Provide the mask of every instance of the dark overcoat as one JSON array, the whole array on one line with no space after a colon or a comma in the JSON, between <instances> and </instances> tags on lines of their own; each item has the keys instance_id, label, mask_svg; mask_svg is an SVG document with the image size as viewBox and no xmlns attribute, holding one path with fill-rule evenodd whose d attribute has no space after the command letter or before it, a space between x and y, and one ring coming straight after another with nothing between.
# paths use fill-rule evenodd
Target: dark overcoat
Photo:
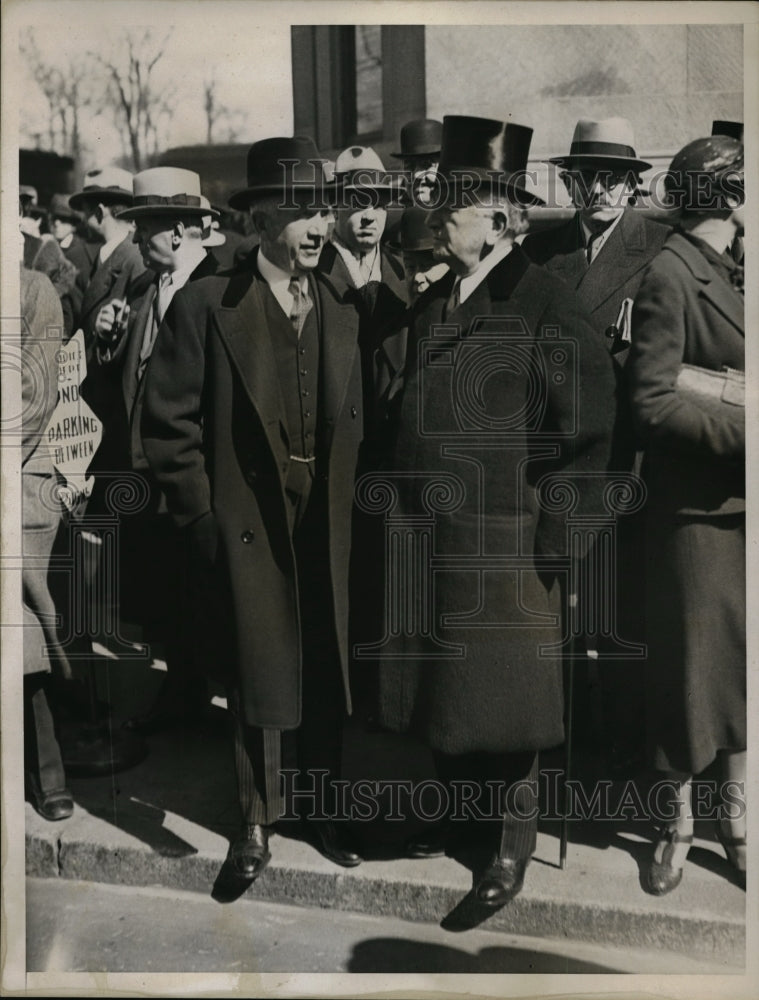
<instances>
[{"instance_id":1,"label":"dark overcoat","mask_svg":"<svg viewBox=\"0 0 759 1000\"><path fill-rule=\"evenodd\" d=\"M223 598L214 627L218 650L230 639L231 675L240 688L245 720L251 725L281 729L297 728L301 717L301 665L300 613L291 522L284 488L291 453L275 355L266 321L264 294L269 292L255 265L255 254L245 270L201 279L178 291L161 326L146 377L142 430L145 454L177 524L202 541L212 586ZM353 304L338 301L317 275L309 280L321 333L317 478L327 483L329 564L323 566L324 586L330 591L348 710L348 572L354 479L362 428L362 397L357 315ZM207 537L216 535L216 546L206 546Z\"/></svg>"},{"instance_id":2,"label":"dark overcoat","mask_svg":"<svg viewBox=\"0 0 759 1000\"><path fill-rule=\"evenodd\" d=\"M80 313L80 324L85 334L85 339L89 354L93 348L95 339L94 324L101 307L114 299L126 299L131 302L144 292L154 277L153 272L145 268L140 250L134 245L131 232L116 246L106 261L97 266L83 296Z\"/></svg>"},{"instance_id":3,"label":"dark overcoat","mask_svg":"<svg viewBox=\"0 0 759 1000\"><path fill-rule=\"evenodd\" d=\"M382 722L393 729L417 733L430 747L445 753L532 751L563 741L561 657L544 648L561 641L556 560L567 568L566 513L540 505L535 488L542 475L577 476L575 515L600 513L609 454L615 389L611 358L568 285L532 263L516 245L440 327L455 275L446 275L423 295L413 309L397 444L388 477L399 497L390 518L421 518L408 524L404 551L409 552L410 533L431 530L430 549L438 563L430 568L390 551L390 567L403 566L390 587L398 601L388 615L388 633L393 633L393 618L414 611L380 662L380 705Z\"/></svg>"},{"instance_id":4,"label":"dark overcoat","mask_svg":"<svg viewBox=\"0 0 759 1000\"><path fill-rule=\"evenodd\" d=\"M593 263L588 266L584 234L578 214L562 225L526 236L522 244L523 250L533 262L545 266L576 289L580 302L588 312L594 325L607 339L610 351L615 346L613 338L606 334L616 323L623 300L628 297L634 301L646 267L658 252L671 231L670 227L647 218L633 208L627 208ZM623 364L626 358L626 351L615 352L615 359Z\"/></svg>"},{"instance_id":5,"label":"dark overcoat","mask_svg":"<svg viewBox=\"0 0 759 1000\"><path fill-rule=\"evenodd\" d=\"M652 761L659 769L698 773L711 763L720 749L742 750L746 747L745 427L743 407L723 402L718 413L675 391L682 363L718 371L725 366L741 371L744 366L744 297L731 285L721 264L713 265L693 241L675 231L648 270L633 310L633 341L627 370L634 418L645 451L642 471L648 493L646 514L650 543L647 548L648 736Z\"/></svg>"}]
</instances>

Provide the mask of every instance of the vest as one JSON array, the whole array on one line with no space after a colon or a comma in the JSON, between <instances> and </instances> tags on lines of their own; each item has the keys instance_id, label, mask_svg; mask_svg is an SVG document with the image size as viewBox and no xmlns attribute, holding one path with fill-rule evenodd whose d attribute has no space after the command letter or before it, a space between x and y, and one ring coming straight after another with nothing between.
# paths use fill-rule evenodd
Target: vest
<instances>
[{"instance_id":1,"label":"vest","mask_svg":"<svg viewBox=\"0 0 759 1000\"><path fill-rule=\"evenodd\" d=\"M299 339L289 319L266 284L264 298L266 319L276 361L285 412L291 455L310 458L316 454L319 369L320 354L319 331L316 306L312 306L307 316ZM308 290L313 303L313 290Z\"/></svg>"}]
</instances>

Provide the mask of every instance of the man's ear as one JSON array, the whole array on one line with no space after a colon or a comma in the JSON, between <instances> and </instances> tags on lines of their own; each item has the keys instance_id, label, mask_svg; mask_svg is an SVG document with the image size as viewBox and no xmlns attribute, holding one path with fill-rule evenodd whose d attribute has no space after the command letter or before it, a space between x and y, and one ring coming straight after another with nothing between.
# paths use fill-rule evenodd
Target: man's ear
<instances>
[{"instance_id":1,"label":"man's ear","mask_svg":"<svg viewBox=\"0 0 759 1000\"><path fill-rule=\"evenodd\" d=\"M502 208L496 207L493 211L490 220L491 224L486 234L486 242L490 245L495 245L506 233L509 227L507 212Z\"/></svg>"},{"instance_id":2,"label":"man's ear","mask_svg":"<svg viewBox=\"0 0 759 1000\"><path fill-rule=\"evenodd\" d=\"M174 223L172 231L172 245L176 248L181 243L185 230L184 224L180 219Z\"/></svg>"},{"instance_id":3,"label":"man's ear","mask_svg":"<svg viewBox=\"0 0 759 1000\"><path fill-rule=\"evenodd\" d=\"M105 206L101 203L97 205L94 213L97 220L98 224L102 224L105 214Z\"/></svg>"},{"instance_id":4,"label":"man's ear","mask_svg":"<svg viewBox=\"0 0 759 1000\"><path fill-rule=\"evenodd\" d=\"M570 175L567 171L562 171L559 175L563 183L568 194L572 199L573 192L573 188L572 179Z\"/></svg>"}]
</instances>

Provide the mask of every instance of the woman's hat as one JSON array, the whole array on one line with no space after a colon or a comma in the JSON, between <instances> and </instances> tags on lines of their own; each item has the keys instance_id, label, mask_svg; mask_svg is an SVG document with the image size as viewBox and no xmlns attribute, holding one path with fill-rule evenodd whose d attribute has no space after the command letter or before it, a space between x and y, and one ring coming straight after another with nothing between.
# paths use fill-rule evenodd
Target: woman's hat
<instances>
[{"instance_id":1,"label":"woman's hat","mask_svg":"<svg viewBox=\"0 0 759 1000\"><path fill-rule=\"evenodd\" d=\"M390 154L395 158L404 159L408 158L436 156L440 153L443 127L440 121L429 119L419 119L408 122L401 128L400 137L400 151Z\"/></svg>"},{"instance_id":2,"label":"woman's hat","mask_svg":"<svg viewBox=\"0 0 759 1000\"><path fill-rule=\"evenodd\" d=\"M471 189L473 179L480 185L488 185L505 193L520 205L544 204L542 200L526 188L525 183L530 144L533 132L531 128L514 123L469 116L444 116L441 149L437 174L448 184L460 185L463 190Z\"/></svg>"},{"instance_id":3,"label":"woman's hat","mask_svg":"<svg viewBox=\"0 0 759 1000\"><path fill-rule=\"evenodd\" d=\"M233 194L227 202L232 209L244 210L258 197L286 192L322 194L326 202L326 180L323 168L324 160L310 137L297 136L292 138L276 137L260 140L250 147L247 159L247 187Z\"/></svg>"},{"instance_id":4,"label":"woman's hat","mask_svg":"<svg viewBox=\"0 0 759 1000\"><path fill-rule=\"evenodd\" d=\"M568 168L572 168L597 165L618 168L629 167L639 173L650 168L651 164L638 158L634 148L634 132L629 120L619 117L612 117L598 121L582 118L577 122L568 155L551 158L548 162Z\"/></svg>"},{"instance_id":5,"label":"woman's hat","mask_svg":"<svg viewBox=\"0 0 759 1000\"><path fill-rule=\"evenodd\" d=\"M70 196L69 203L72 208L79 210L83 210L85 200L98 202L104 204L114 203L121 204L131 204L133 196L132 182L134 177L130 172L114 166L109 166L102 168L94 168L85 174L82 190Z\"/></svg>"},{"instance_id":6,"label":"woman's hat","mask_svg":"<svg viewBox=\"0 0 759 1000\"><path fill-rule=\"evenodd\" d=\"M136 174L133 179L133 202L130 208L118 213L118 218L130 220L149 215L155 216L168 215L173 217L191 215L207 215L218 216L217 212L209 207L205 208L201 205L200 178L196 172L176 167L163 166L149 169Z\"/></svg>"},{"instance_id":7,"label":"woman's hat","mask_svg":"<svg viewBox=\"0 0 759 1000\"><path fill-rule=\"evenodd\" d=\"M693 212L718 210L726 208L726 199L731 196L742 199L744 188L744 148L741 142L731 137L718 134L691 141L674 156L664 180L665 190L676 207Z\"/></svg>"}]
</instances>

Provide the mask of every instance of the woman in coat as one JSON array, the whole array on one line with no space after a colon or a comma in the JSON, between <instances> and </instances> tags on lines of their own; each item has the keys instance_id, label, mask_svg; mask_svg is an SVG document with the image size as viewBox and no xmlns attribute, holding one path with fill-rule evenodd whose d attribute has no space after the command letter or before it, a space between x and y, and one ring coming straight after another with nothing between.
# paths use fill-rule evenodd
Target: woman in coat
<instances>
[{"instance_id":1,"label":"woman in coat","mask_svg":"<svg viewBox=\"0 0 759 1000\"><path fill-rule=\"evenodd\" d=\"M70 678L70 667L56 628L56 609L48 587L49 560L61 518L61 504L56 493L57 479L49 451L45 444L44 433L56 405L58 384L57 354L62 343L63 311L53 285L47 276L21 266L21 304L23 320L21 327L23 424L22 429L22 526L23 548L22 590L24 634L23 643L25 738L25 772L27 793L39 814L50 821L68 818L73 813L73 799L65 784L65 773L46 690L48 676L53 665L63 678Z\"/></svg>"},{"instance_id":2,"label":"woman in coat","mask_svg":"<svg viewBox=\"0 0 759 1000\"><path fill-rule=\"evenodd\" d=\"M729 860L745 880L746 854L744 792L746 753L745 554L745 426L741 393L744 362L744 314L741 273L727 252L742 225L743 147L737 140L716 136L694 141L674 156L666 182L668 192L681 202L682 220L648 270L634 306L631 355L628 365L633 413L645 450L643 473L648 493L649 556L647 569L648 735L653 765L664 773L673 792L669 822L662 828L647 875L647 889L654 894L668 893L679 884L693 832L691 781L717 758L721 763L723 801L717 830ZM727 368L735 371L721 379L709 376ZM717 395L700 387L717 383Z\"/></svg>"}]
</instances>

